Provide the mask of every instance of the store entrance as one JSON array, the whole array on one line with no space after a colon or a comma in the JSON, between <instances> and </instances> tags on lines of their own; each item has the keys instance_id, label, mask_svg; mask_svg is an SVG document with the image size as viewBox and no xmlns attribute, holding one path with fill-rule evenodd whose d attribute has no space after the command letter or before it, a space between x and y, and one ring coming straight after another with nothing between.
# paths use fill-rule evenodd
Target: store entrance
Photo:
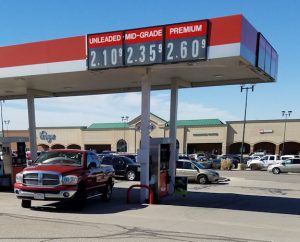
<instances>
[{"instance_id":1,"label":"store entrance","mask_svg":"<svg viewBox=\"0 0 300 242\"><path fill-rule=\"evenodd\" d=\"M222 143L193 143L191 144L187 144L187 150L188 154L202 153L211 154L217 155L222 153Z\"/></svg>"},{"instance_id":2,"label":"store entrance","mask_svg":"<svg viewBox=\"0 0 300 242\"><path fill-rule=\"evenodd\" d=\"M94 145L96 144L87 144L83 147L85 147L85 150L93 150L97 153L99 153L97 154L104 152L102 151L109 150L110 152L111 148L111 145L109 144L102 144L96 145L98 144Z\"/></svg>"}]
</instances>

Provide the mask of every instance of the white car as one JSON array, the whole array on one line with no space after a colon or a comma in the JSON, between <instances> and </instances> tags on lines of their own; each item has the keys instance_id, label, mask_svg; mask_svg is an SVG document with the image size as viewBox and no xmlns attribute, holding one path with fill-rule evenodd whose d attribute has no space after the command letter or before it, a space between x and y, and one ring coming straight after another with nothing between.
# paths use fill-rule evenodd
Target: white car
<instances>
[{"instance_id":1,"label":"white car","mask_svg":"<svg viewBox=\"0 0 300 242\"><path fill-rule=\"evenodd\" d=\"M258 159L249 160L247 163L247 167L248 167L252 170L264 169L271 165L275 164L281 161L279 156L277 155L266 155Z\"/></svg>"},{"instance_id":2,"label":"white car","mask_svg":"<svg viewBox=\"0 0 300 242\"><path fill-rule=\"evenodd\" d=\"M295 158L300 158L300 156L298 155L283 155L279 158L282 160L285 160Z\"/></svg>"}]
</instances>

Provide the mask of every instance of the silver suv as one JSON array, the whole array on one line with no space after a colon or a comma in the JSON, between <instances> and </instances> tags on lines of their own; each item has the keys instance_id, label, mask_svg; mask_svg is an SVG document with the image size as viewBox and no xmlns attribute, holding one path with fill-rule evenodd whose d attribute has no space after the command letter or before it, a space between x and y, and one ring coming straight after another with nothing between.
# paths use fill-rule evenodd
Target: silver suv
<instances>
[{"instance_id":1,"label":"silver suv","mask_svg":"<svg viewBox=\"0 0 300 242\"><path fill-rule=\"evenodd\" d=\"M273 174L277 174L287 172L300 172L300 158L293 158L291 159L287 159L280 162L276 164L269 166L268 169L269 172L273 172Z\"/></svg>"},{"instance_id":2,"label":"silver suv","mask_svg":"<svg viewBox=\"0 0 300 242\"><path fill-rule=\"evenodd\" d=\"M203 165L196 162L192 160L178 160L176 163L176 176L183 176L188 177L189 182L190 181L195 181L199 183L200 184L206 184L210 182L214 182L218 181L220 177L218 172L215 171L210 169L206 169Z\"/></svg>"}]
</instances>

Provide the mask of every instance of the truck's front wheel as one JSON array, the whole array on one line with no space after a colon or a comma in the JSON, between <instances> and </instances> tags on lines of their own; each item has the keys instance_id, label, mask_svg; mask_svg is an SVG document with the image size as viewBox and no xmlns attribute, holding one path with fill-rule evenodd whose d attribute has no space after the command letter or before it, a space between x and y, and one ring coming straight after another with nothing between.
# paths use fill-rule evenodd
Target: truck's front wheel
<instances>
[{"instance_id":1,"label":"truck's front wheel","mask_svg":"<svg viewBox=\"0 0 300 242\"><path fill-rule=\"evenodd\" d=\"M22 200L21 205L23 208L31 208L31 200Z\"/></svg>"},{"instance_id":2,"label":"truck's front wheel","mask_svg":"<svg viewBox=\"0 0 300 242\"><path fill-rule=\"evenodd\" d=\"M104 191L101 197L102 201L110 201L112 197L112 185L110 181L106 186Z\"/></svg>"},{"instance_id":3,"label":"truck's front wheel","mask_svg":"<svg viewBox=\"0 0 300 242\"><path fill-rule=\"evenodd\" d=\"M78 190L75 195L72 201L72 206L73 204L74 209L78 210L82 210L85 206L87 198L87 195L86 190L84 186L80 186L79 185Z\"/></svg>"}]
</instances>

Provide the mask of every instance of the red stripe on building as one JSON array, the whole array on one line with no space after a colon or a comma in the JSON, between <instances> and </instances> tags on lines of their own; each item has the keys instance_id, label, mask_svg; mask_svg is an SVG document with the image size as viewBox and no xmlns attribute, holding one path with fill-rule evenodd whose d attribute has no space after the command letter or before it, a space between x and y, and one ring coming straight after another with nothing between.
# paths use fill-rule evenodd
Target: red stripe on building
<instances>
[{"instance_id":1,"label":"red stripe on building","mask_svg":"<svg viewBox=\"0 0 300 242\"><path fill-rule=\"evenodd\" d=\"M27 65L48 63L55 62L69 61L86 59L86 45L85 36L76 36L78 37L73 37L53 40L38 42L16 45L10 46L0 47L0 68L6 67L10 67Z\"/></svg>"},{"instance_id":2,"label":"red stripe on building","mask_svg":"<svg viewBox=\"0 0 300 242\"><path fill-rule=\"evenodd\" d=\"M211 26L211 30L209 42L209 46L222 45L226 44L237 43L241 41L242 21L242 15L232 15L234 16L230 16L217 18L210 19Z\"/></svg>"}]
</instances>

